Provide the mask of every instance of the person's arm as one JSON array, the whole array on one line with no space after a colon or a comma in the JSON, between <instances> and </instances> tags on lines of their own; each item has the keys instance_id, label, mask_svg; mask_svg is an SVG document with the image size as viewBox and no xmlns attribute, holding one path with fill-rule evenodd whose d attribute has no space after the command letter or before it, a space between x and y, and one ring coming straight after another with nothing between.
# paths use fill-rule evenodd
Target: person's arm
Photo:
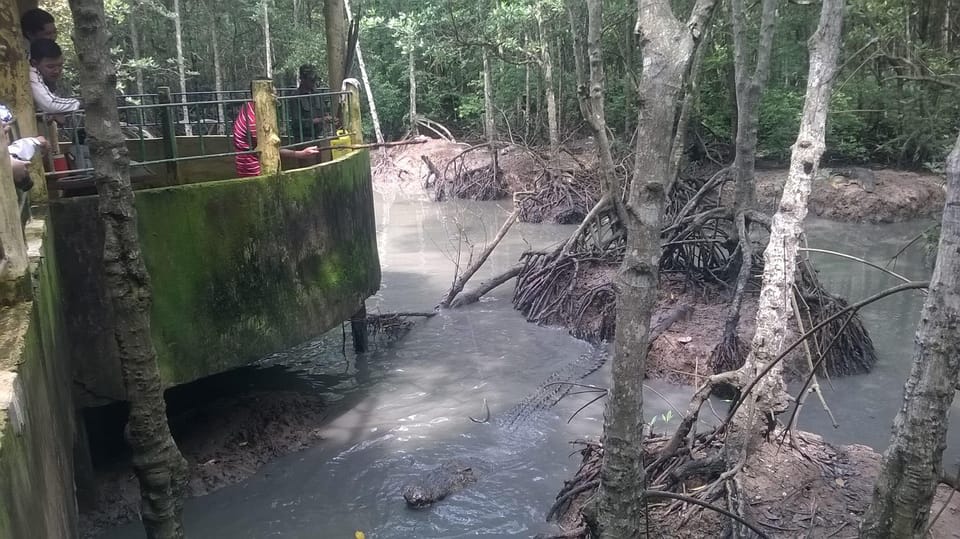
<instances>
[{"instance_id":1,"label":"person's arm","mask_svg":"<svg viewBox=\"0 0 960 539\"><path fill-rule=\"evenodd\" d=\"M28 168L29 162L12 157L10 159L13 172L14 183L19 185L23 180L29 177L29 172Z\"/></svg>"},{"instance_id":2,"label":"person's arm","mask_svg":"<svg viewBox=\"0 0 960 539\"><path fill-rule=\"evenodd\" d=\"M42 79L39 73L35 68L31 68L30 73L30 83L32 92L36 106L40 111L49 114L61 114L81 109L79 100L71 98L61 98L52 93Z\"/></svg>"},{"instance_id":3,"label":"person's arm","mask_svg":"<svg viewBox=\"0 0 960 539\"><path fill-rule=\"evenodd\" d=\"M299 150L294 150L281 148L280 153L281 157L286 158L304 159L319 154L319 149L316 145Z\"/></svg>"}]
</instances>

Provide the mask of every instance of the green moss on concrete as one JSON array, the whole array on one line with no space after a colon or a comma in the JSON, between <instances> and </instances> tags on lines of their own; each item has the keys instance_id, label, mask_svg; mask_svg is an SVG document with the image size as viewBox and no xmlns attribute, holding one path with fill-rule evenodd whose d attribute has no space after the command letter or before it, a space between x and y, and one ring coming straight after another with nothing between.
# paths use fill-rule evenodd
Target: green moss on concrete
<instances>
[{"instance_id":1,"label":"green moss on concrete","mask_svg":"<svg viewBox=\"0 0 960 539\"><path fill-rule=\"evenodd\" d=\"M59 281L52 247L45 244L43 261L35 275L34 300L19 307L29 310L29 327L24 334L15 368L1 375L12 398L2 413L5 420L0 430L0 502L0 537L47 537L68 538L76 536L76 516L74 503L72 446L74 435L73 411L67 350L64 340L64 326L60 308Z\"/></svg>"},{"instance_id":2,"label":"green moss on concrete","mask_svg":"<svg viewBox=\"0 0 960 539\"><path fill-rule=\"evenodd\" d=\"M167 384L177 384L242 365L322 333L350 316L379 287L380 275L368 152L356 152L344 160L267 177L231 180L138 191L136 201L143 255L152 280L154 295L152 329L162 375ZM66 207L84 204L75 198L54 204L55 227L89 218L89 213ZM82 264L99 251L98 246L74 237L68 252ZM116 393L115 381L101 380L89 363L82 369L108 397ZM72 320L89 324L90 313L77 309ZM76 285L89 290L90 282L80 279ZM108 347L112 344L101 338L97 347ZM84 303L91 298L75 297L74 303ZM93 325L110 326L108 318ZM95 350L83 355L95 358ZM81 268L70 266L71 274Z\"/></svg>"}]
</instances>

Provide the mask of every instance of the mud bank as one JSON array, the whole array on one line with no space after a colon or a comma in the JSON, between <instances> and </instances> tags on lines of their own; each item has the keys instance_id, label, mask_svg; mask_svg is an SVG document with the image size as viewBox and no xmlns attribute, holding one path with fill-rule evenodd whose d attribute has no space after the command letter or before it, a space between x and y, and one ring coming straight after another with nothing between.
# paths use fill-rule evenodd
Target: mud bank
<instances>
[{"instance_id":1,"label":"mud bank","mask_svg":"<svg viewBox=\"0 0 960 539\"><path fill-rule=\"evenodd\" d=\"M889 169L874 170L876 186L873 192L867 193L856 184L834 183L825 180L815 181L810 197L810 210L813 215L842 222L889 223L939 215L945 202L942 176ZM572 194L599 192L599 185L596 171L598 164L592 139L588 138L567 145L558 155L549 156L541 150L509 145L500 150L499 163L507 194L549 198L557 188L546 185L552 183L583 183ZM471 144L429 139L425 143L396 148L374 157L374 180L384 182L411 181L424 185L431 172L421 157L426 156L443 174L453 175L453 167L446 166L470 148ZM757 201L760 210L770 213L776 209L787 175L787 169L757 169ZM556 208L546 199L529 222L563 222L564 208ZM467 169L478 169L489 166L492 157L486 149L470 151L463 165ZM729 182L724 189L724 200L732 200L734 186ZM703 170L713 170L710 165ZM568 198L564 191L561 198Z\"/></svg>"},{"instance_id":2,"label":"mud bank","mask_svg":"<svg viewBox=\"0 0 960 539\"><path fill-rule=\"evenodd\" d=\"M816 180L808 202L811 214L827 219L844 222L883 223L901 222L924 217L934 217L942 213L945 200L942 177L930 174L885 169L874 171L877 183L873 192L865 192L860 186L850 183L835 184L825 180ZM757 170L757 202L761 209L767 212L774 212L779 201L787 176L787 170Z\"/></svg>"},{"instance_id":3,"label":"mud bank","mask_svg":"<svg viewBox=\"0 0 960 539\"><path fill-rule=\"evenodd\" d=\"M810 537L852 539L858 537L858 527L871 499L873 487L880 468L880 455L867 446L859 445L836 446L825 442L817 435L799 432L793 448L789 442L781 446L775 443L763 443L753 461L738 474L745 515L748 520L758 526L771 538ZM689 539L724 536L727 519L713 512L669 501L651 500L652 529L659 531L653 536ZM960 497L950 498L950 487L939 485L930 514L935 515L950 501L931 529L931 535L936 539L953 539L960 533ZM591 489L578 495L574 502L557 519L558 532L575 529L582 526L581 510L596 493ZM585 465L600 458L600 450L585 451L584 460ZM699 485L692 482L685 487L692 493ZM565 537L586 537L582 534Z\"/></svg>"},{"instance_id":4,"label":"mud bank","mask_svg":"<svg viewBox=\"0 0 960 539\"><path fill-rule=\"evenodd\" d=\"M250 477L262 466L274 458L299 451L320 442L319 428L327 418L327 405L321 396L296 391L255 389L215 400L172 417L171 424L175 438L190 467L190 480L187 493L188 497L201 496ZM95 537L107 529L139 518L139 488L128 458L111 466L96 470L96 497L80 515L81 538Z\"/></svg>"}]
</instances>

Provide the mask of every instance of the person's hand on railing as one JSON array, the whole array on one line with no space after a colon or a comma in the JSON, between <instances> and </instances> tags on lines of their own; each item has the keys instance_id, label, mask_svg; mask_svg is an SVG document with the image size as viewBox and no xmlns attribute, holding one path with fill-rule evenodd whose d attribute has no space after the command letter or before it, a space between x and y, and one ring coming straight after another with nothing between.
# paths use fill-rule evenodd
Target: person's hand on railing
<instances>
[{"instance_id":1,"label":"person's hand on railing","mask_svg":"<svg viewBox=\"0 0 960 539\"><path fill-rule=\"evenodd\" d=\"M49 152L50 148L50 144L46 137L42 136L38 136L33 138L39 143L39 147L42 153L45 155Z\"/></svg>"},{"instance_id":2,"label":"person's hand on railing","mask_svg":"<svg viewBox=\"0 0 960 539\"><path fill-rule=\"evenodd\" d=\"M51 124L55 123L59 125L66 125L66 116L63 114L46 114L44 117L46 123Z\"/></svg>"},{"instance_id":3,"label":"person's hand on railing","mask_svg":"<svg viewBox=\"0 0 960 539\"><path fill-rule=\"evenodd\" d=\"M317 155L321 152L317 146L311 146L297 151L295 153L296 158L303 159Z\"/></svg>"}]
</instances>

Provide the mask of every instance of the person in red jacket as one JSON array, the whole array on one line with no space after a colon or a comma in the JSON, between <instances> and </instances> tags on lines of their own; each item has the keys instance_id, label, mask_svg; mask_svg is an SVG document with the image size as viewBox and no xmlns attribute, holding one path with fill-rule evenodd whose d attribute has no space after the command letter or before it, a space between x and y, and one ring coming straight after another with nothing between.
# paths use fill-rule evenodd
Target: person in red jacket
<instances>
[{"instance_id":1,"label":"person in red jacket","mask_svg":"<svg viewBox=\"0 0 960 539\"><path fill-rule=\"evenodd\" d=\"M234 123L233 136L233 146L237 154L235 158L236 170L239 177L247 177L258 176L262 173L259 157L256 153L242 153L254 151L257 145L256 136L256 120L253 102L248 102L242 106ZM317 146L312 146L300 150L280 149L280 157L303 159L320 154Z\"/></svg>"}]
</instances>

